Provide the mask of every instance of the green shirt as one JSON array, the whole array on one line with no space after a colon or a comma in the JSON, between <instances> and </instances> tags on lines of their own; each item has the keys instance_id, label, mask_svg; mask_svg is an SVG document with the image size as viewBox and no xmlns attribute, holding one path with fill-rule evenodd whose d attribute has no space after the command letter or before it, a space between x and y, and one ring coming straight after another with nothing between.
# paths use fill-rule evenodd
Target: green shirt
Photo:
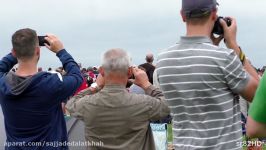
<instances>
[{"instance_id":1,"label":"green shirt","mask_svg":"<svg viewBox=\"0 0 266 150\"><path fill-rule=\"evenodd\" d=\"M264 74L257 89L255 96L251 105L251 107L249 111L249 114L255 121L263 123L266 123L266 74Z\"/></svg>"}]
</instances>

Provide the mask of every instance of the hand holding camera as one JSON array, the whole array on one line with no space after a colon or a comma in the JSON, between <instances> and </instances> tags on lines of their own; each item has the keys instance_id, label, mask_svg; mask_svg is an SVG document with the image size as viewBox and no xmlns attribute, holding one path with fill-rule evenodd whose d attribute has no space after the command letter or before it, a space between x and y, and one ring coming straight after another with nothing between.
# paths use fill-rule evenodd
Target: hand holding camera
<instances>
[{"instance_id":1,"label":"hand holding camera","mask_svg":"<svg viewBox=\"0 0 266 150\"><path fill-rule=\"evenodd\" d=\"M213 44L218 46L224 37L224 35L223 37L224 32L223 28L220 22L220 20L225 20L225 21L228 27L229 26L231 25L231 20L228 18L226 18L219 16L216 20L212 31L211 38L213 42Z\"/></svg>"},{"instance_id":2,"label":"hand holding camera","mask_svg":"<svg viewBox=\"0 0 266 150\"><path fill-rule=\"evenodd\" d=\"M135 77L134 84L138 85L139 86L144 89L147 89L151 84L149 81L148 77L145 71L142 70L138 68L133 68L132 70Z\"/></svg>"},{"instance_id":3,"label":"hand holding camera","mask_svg":"<svg viewBox=\"0 0 266 150\"><path fill-rule=\"evenodd\" d=\"M221 25L220 20L224 20L229 28L230 25L231 27L231 20L229 18L225 18L220 16L216 19L213 30L212 31L213 34L222 35L224 34L223 26Z\"/></svg>"},{"instance_id":4,"label":"hand holding camera","mask_svg":"<svg viewBox=\"0 0 266 150\"><path fill-rule=\"evenodd\" d=\"M228 17L224 17L226 18L219 16L221 17L218 17L214 25L214 27L212 33L212 38L214 42L215 46L216 44L217 46L222 39L223 38L225 39L225 43L227 47L231 49L236 49L234 48L239 46L238 45L236 39L237 28L236 21L234 18ZM214 34L219 35L219 37L215 39L213 35Z\"/></svg>"},{"instance_id":5,"label":"hand holding camera","mask_svg":"<svg viewBox=\"0 0 266 150\"><path fill-rule=\"evenodd\" d=\"M62 42L54 35L52 34L48 34L45 36L38 36L39 42L39 46L45 46L50 50L55 53L58 53L60 50L64 49Z\"/></svg>"},{"instance_id":6,"label":"hand holding camera","mask_svg":"<svg viewBox=\"0 0 266 150\"><path fill-rule=\"evenodd\" d=\"M105 81L102 75L100 74L99 74L96 80L96 82L99 88L102 89L104 87L105 83Z\"/></svg>"},{"instance_id":7,"label":"hand holding camera","mask_svg":"<svg viewBox=\"0 0 266 150\"><path fill-rule=\"evenodd\" d=\"M231 21L231 25L229 26L227 26L226 22L224 20L220 19L220 23L223 28L224 31L224 35L225 43L228 48L233 49L238 48L237 40L236 37L237 31L237 27L236 20L233 18L229 17L229 18Z\"/></svg>"}]
</instances>

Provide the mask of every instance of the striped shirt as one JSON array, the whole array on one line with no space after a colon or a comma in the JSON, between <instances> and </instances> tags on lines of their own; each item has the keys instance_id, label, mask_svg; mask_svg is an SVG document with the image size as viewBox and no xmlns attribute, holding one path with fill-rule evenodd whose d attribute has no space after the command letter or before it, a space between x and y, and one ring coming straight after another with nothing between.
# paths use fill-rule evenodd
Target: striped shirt
<instances>
[{"instance_id":1,"label":"striped shirt","mask_svg":"<svg viewBox=\"0 0 266 150\"><path fill-rule=\"evenodd\" d=\"M242 149L240 142L242 141L242 133L239 100L235 98L235 93L240 93L248 83L249 79L249 75L245 72L239 59L233 50L221 48L213 45L210 39L206 37L181 37L180 43L160 53L158 57L157 68L157 76L161 88L170 107L173 118L173 133L174 139L173 143L176 149L180 150L207 149L221 150L230 149Z\"/></svg>"}]
</instances>

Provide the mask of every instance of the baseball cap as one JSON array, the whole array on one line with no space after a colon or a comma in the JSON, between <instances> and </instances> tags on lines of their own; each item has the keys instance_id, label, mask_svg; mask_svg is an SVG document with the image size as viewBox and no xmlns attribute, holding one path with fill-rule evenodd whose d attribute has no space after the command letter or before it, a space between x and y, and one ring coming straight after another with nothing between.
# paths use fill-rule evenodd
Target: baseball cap
<instances>
[{"instance_id":1,"label":"baseball cap","mask_svg":"<svg viewBox=\"0 0 266 150\"><path fill-rule=\"evenodd\" d=\"M216 0L182 0L182 11L187 18L197 18L201 17L206 16L213 10L215 9L218 4Z\"/></svg>"}]
</instances>

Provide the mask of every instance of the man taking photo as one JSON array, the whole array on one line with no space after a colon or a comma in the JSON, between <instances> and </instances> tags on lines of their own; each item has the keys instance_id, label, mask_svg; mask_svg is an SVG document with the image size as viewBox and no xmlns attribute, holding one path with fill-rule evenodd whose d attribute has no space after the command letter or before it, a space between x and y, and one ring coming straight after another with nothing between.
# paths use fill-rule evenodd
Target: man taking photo
<instances>
[{"instance_id":1,"label":"man taking photo","mask_svg":"<svg viewBox=\"0 0 266 150\"><path fill-rule=\"evenodd\" d=\"M232 22L229 26L224 19L220 19L218 23L222 26L224 33L221 37L215 38L212 32L217 17L217 4L216 0L182 0L182 8L181 13L183 21L186 23L186 36L181 37L180 42L159 54L157 66L157 75L161 89L163 90L164 94L173 115L173 142L175 149L182 150L206 149L211 150L238 149L242 149L242 132L239 101L234 94L239 94L248 101L251 101L255 93L259 79L257 73L246 59L236 40L236 30L237 26L235 18L227 17ZM227 48L222 48L217 46L224 37Z\"/></svg>"},{"instance_id":2,"label":"man taking photo","mask_svg":"<svg viewBox=\"0 0 266 150\"><path fill-rule=\"evenodd\" d=\"M81 92L69 100L66 106L67 110L69 111L71 116L75 117L84 121L85 127L85 137L87 142L94 143L103 143L98 145L88 145L88 149L95 150L101 149L102 150L155 150L155 146L150 125L149 126L150 121L159 120L165 118L169 113L169 109L160 90L152 85L149 81L146 73L140 69L131 67L130 57L128 55L123 49L111 49L104 53L101 66L99 70L100 73L96 81L97 85L93 85L88 89ZM127 91L126 86L129 78L133 73L135 78L134 83L140 87L145 91L146 95L142 94L132 94Z\"/></svg>"},{"instance_id":3,"label":"man taking photo","mask_svg":"<svg viewBox=\"0 0 266 150\"><path fill-rule=\"evenodd\" d=\"M69 149L66 145L58 147L53 147L52 142L57 142L62 143L67 141L67 136L66 125L61 106L61 102L65 100L75 92L82 82L82 77L78 65L68 52L64 49L63 45L58 38L54 35L49 34L45 39L47 42L46 47L57 55L67 73L64 77L60 75L47 72L39 72L38 74L37 66L40 56L40 50L39 43L36 32L34 30L26 28L15 32L12 37L12 43L13 47L12 52L3 58L0 62L0 101L4 117L5 128L7 137L6 144L6 150L12 150L25 149L62 150ZM16 72L10 71L12 67L18 63L18 68Z\"/></svg>"}]
</instances>

